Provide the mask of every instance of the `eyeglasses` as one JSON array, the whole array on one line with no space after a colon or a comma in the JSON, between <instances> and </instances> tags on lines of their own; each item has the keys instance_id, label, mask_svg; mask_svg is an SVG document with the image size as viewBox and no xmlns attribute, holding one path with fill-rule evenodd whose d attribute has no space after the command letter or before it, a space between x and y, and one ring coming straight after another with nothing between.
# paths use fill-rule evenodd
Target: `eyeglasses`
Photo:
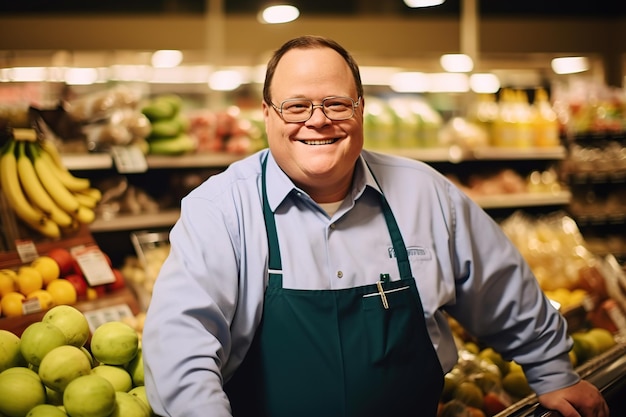
<instances>
[{"instance_id":1,"label":"eyeglasses","mask_svg":"<svg viewBox=\"0 0 626 417\"><path fill-rule=\"evenodd\" d=\"M350 119L354 114L355 108L359 106L360 98L355 102L351 97L327 97L322 100L321 104L315 104L309 99L297 98L285 100L278 106L270 102L272 106L281 116L284 121L288 123L298 123L307 121L311 118L314 110L317 107L321 108L325 116L329 119L334 121L338 121Z\"/></svg>"}]
</instances>

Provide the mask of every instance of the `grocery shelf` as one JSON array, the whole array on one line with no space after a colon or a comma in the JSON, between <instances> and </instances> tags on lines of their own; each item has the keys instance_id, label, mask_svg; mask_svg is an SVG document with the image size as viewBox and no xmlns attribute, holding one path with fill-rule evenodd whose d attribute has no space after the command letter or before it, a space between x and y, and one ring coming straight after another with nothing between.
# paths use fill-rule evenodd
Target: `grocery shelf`
<instances>
[{"instance_id":1,"label":"grocery shelf","mask_svg":"<svg viewBox=\"0 0 626 417\"><path fill-rule=\"evenodd\" d=\"M377 151L429 162L459 162L473 160L557 160L565 158L566 154L565 148L561 147L547 148L508 148L486 147L471 149L465 149L455 145L449 147L433 148L399 148L381 149ZM213 152L211 153L197 153L185 155L168 156L148 155L146 161L149 169L220 167L225 167L248 155L223 152ZM87 170L102 170L114 168L114 162L112 156L107 153L90 153L88 154L63 154L62 158L64 165L69 169L74 171Z\"/></svg>"},{"instance_id":2,"label":"grocery shelf","mask_svg":"<svg viewBox=\"0 0 626 417\"><path fill-rule=\"evenodd\" d=\"M563 146L553 147L506 148L504 147L479 147L471 149L465 149L459 146L453 145L454 146L439 148L424 148L406 149L396 148L382 151L392 154L420 160L427 162L458 162L476 160L563 160L566 156L566 150Z\"/></svg>"},{"instance_id":3,"label":"grocery shelf","mask_svg":"<svg viewBox=\"0 0 626 417\"><path fill-rule=\"evenodd\" d=\"M185 155L167 156L149 155L145 158L149 169L201 168L202 167L225 167L245 156L244 155L221 152L214 153L200 153ZM67 169L74 171L93 170L105 170L114 168L114 164L113 157L107 153L91 153L87 154L62 154L62 160Z\"/></svg>"},{"instance_id":4,"label":"grocery shelf","mask_svg":"<svg viewBox=\"0 0 626 417\"><path fill-rule=\"evenodd\" d=\"M107 232L127 230L135 230L165 227L171 227L177 220L180 214L179 209L170 209L161 211L157 213L144 213L137 215L128 214L115 216L114 218L108 219L97 218L94 222L90 224L89 228L91 232Z\"/></svg>"},{"instance_id":5,"label":"grocery shelf","mask_svg":"<svg viewBox=\"0 0 626 417\"><path fill-rule=\"evenodd\" d=\"M494 195L474 197L473 200L483 208L488 209L522 207L532 207L558 205L565 205L569 203L571 199L571 193L568 191L561 191L557 193L527 193L505 194Z\"/></svg>"},{"instance_id":6,"label":"grocery shelf","mask_svg":"<svg viewBox=\"0 0 626 417\"><path fill-rule=\"evenodd\" d=\"M107 232L127 230L135 230L166 227L172 226L176 221L181 213L178 209L169 209L155 213L144 213L137 215L128 214L122 215L118 215L110 219L97 218L89 227L91 232ZM562 191L556 194L546 193L536 193L508 194L489 196L482 196L474 198L477 204L486 209L521 207L546 206L567 204L571 197L569 191Z\"/></svg>"}]
</instances>

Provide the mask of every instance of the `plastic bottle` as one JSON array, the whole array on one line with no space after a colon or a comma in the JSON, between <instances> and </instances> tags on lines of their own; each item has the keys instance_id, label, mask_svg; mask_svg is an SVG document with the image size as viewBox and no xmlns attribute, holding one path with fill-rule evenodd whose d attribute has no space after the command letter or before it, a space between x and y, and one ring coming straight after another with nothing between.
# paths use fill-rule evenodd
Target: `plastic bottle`
<instances>
[{"instance_id":1,"label":"plastic bottle","mask_svg":"<svg viewBox=\"0 0 626 417\"><path fill-rule=\"evenodd\" d=\"M537 88L535 94L535 99L533 105L533 127L534 145L538 147L554 147L559 146L560 142L559 137L559 125L556 113L553 109L549 101L547 92L542 88Z\"/></svg>"},{"instance_id":2,"label":"plastic bottle","mask_svg":"<svg viewBox=\"0 0 626 417\"><path fill-rule=\"evenodd\" d=\"M514 94L514 107L515 135L514 146L522 148L533 147L533 134L532 123L531 108L528 99L527 93L523 90L517 90Z\"/></svg>"},{"instance_id":3,"label":"plastic bottle","mask_svg":"<svg viewBox=\"0 0 626 417\"><path fill-rule=\"evenodd\" d=\"M498 113L493 125L493 145L499 147L514 147L516 134L515 129L515 122L513 96L514 92L509 89L503 89L500 96Z\"/></svg>"}]
</instances>

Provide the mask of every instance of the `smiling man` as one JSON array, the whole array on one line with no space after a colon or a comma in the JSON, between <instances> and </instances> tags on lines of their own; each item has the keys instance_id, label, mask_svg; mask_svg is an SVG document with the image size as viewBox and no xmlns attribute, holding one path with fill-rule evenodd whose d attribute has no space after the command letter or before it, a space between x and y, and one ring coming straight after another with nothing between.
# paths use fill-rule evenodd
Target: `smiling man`
<instances>
[{"instance_id":1,"label":"smiling man","mask_svg":"<svg viewBox=\"0 0 626 417\"><path fill-rule=\"evenodd\" d=\"M556 409L565 417L608 417L608 407L597 389L574 373L568 354L571 345L565 321L546 299L524 259L492 219L442 175L424 163L363 150L363 90L357 64L345 49L330 39L306 35L289 41L276 51L268 65L263 94L263 110L270 147L231 165L224 173L213 176L183 199L180 218L170 234L171 251L154 286L143 334L145 383L150 403L158 415L181 417L307 416L352 417L387 416L435 416L444 376L457 362L456 346L444 312L454 316L466 330L508 358L520 363L544 407Z\"/></svg>"}]
</instances>

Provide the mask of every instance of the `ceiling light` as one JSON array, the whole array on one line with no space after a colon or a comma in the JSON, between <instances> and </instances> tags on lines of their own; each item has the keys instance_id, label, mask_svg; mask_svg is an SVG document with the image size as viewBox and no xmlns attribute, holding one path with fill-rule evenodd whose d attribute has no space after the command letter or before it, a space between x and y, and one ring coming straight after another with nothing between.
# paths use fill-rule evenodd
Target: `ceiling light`
<instances>
[{"instance_id":1,"label":"ceiling light","mask_svg":"<svg viewBox=\"0 0 626 417\"><path fill-rule=\"evenodd\" d=\"M91 85L95 83L98 79L98 72L96 68L68 68L65 74L66 84L71 85Z\"/></svg>"},{"instance_id":2,"label":"ceiling light","mask_svg":"<svg viewBox=\"0 0 626 417\"><path fill-rule=\"evenodd\" d=\"M551 65L554 72L558 74L569 74L583 72L589 70L589 63L587 57L561 57L559 58L555 58L551 61Z\"/></svg>"},{"instance_id":3,"label":"ceiling light","mask_svg":"<svg viewBox=\"0 0 626 417\"><path fill-rule=\"evenodd\" d=\"M496 93L500 88L500 83L498 78L495 74L487 73L476 73L471 75L469 81L471 90L477 93L485 93L483 94Z\"/></svg>"},{"instance_id":4,"label":"ceiling light","mask_svg":"<svg viewBox=\"0 0 626 417\"><path fill-rule=\"evenodd\" d=\"M446 1L444 0L404 0L404 3L409 7L414 8L427 7L436 6L444 3Z\"/></svg>"},{"instance_id":5,"label":"ceiling light","mask_svg":"<svg viewBox=\"0 0 626 417\"><path fill-rule=\"evenodd\" d=\"M469 91L469 78L466 74L446 73L434 73L429 75L429 92L450 93L463 93Z\"/></svg>"},{"instance_id":6,"label":"ceiling light","mask_svg":"<svg viewBox=\"0 0 626 417\"><path fill-rule=\"evenodd\" d=\"M429 82L429 76L420 72L401 72L393 75L390 81L390 88L397 92L424 92L428 90Z\"/></svg>"},{"instance_id":7,"label":"ceiling light","mask_svg":"<svg viewBox=\"0 0 626 417\"><path fill-rule=\"evenodd\" d=\"M178 66L182 62L183 56L182 52L178 50L158 50L153 53L151 60L152 66L156 68L172 68Z\"/></svg>"},{"instance_id":8,"label":"ceiling light","mask_svg":"<svg viewBox=\"0 0 626 417\"><path fill-rule=\"evenodd\" d=\"M443 54L440 59L440 63L444 70L451 72L468 72L472 71L473 67L473 62L471 57L465 54Z\"/></svg>"},{"instance_id":9,"label":"ceiling light","mask_svg":"<svg viewBox=\"0 0 626 417\"><path fill-rule=\"evenodd\" d=\"M243 80L242 74L238 71L234 70L223 70L214 72L209 78L209 85L211 89L218 91L231 91L236 89L242 84Z\"/></svg>"},{"instance_id":10,"label":"ceiling light","mask_svg":"<svg viewBox=\"0 0 626 417\"><path fill-rule=\"evenodd\" d=\"M295 7L291 5L273 5L267 7L263 9L259 16L260 23L274 24L285 23L293 21L299 17L299 10Z\"/></svg>"}]
</instances>

